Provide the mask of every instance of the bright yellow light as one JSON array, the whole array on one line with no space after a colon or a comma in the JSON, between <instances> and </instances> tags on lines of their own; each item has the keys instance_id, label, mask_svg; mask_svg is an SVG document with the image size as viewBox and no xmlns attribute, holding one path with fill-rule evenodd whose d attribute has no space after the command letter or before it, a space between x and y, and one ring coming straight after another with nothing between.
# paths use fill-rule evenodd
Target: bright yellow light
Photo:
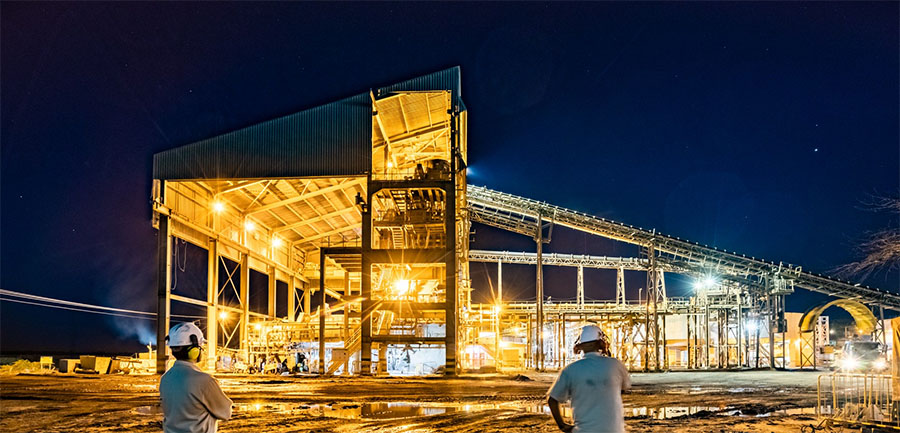
<instances>
[{"instance_id":1,"label":"bright yellow light","mask_svg":"<svg viewBox=\"0 0 900 433\"><path fill-rule=\"evenodd\" d=\"M253 221L247 220L244 224L244 229L247 231L253 231L255 228L256 227L254 222Z\"/></svg>"},{"instance_id":2,"label":"bright yellow light","mask_svg":"<svg viewBox=\"0 0 900 433\"><path fill-rule=\"evenodd\" d=\"M213 203L213 209L216 213L220 213L224 211L225 209L225 205L221 202L217 201Z\"/></svg>"},{"instance_id":3,"label":"bright yellow light","mask_svg":"<svg viewBox=\"0 0 900 433\"><path fill-rule=\"evenodd\" d=\"M261 329L261 325L257 323L257 324L254 325L255 330L259 331Z\"/></svg>"},{"instance_id":4,"label":"bright yellow light","mask_svg":"<svg viewBox=\"0 0 900 433\"><path fill-rule=\"evenodd\" d=\"M402 279L394 281L393 288L396 295L402 296L406 295L410 288L410 281L405 279Z\"/></svg>"},{"instance_id":5,"label":"bright yellow light","mask_svg":"<svg viewBox=\"0 0 900 433\"><path fill-rule=\"evenodd\" d=\"M227 312L223 311L221 311L218 316L220 320L226 320L228 316Z\"/></svg>"},{"instance_id":6,"label":"bright yellow light","mask_svg":"<svg viewBox=\"0 0 900 433\"><path fill-rule=\"evenodd\" d=\"M261 404L259 403L255 403L254 406L255 410L258 411L261 409Z\"/></svg>"},{"instance_id":7,"label":"bright yellow light","mask_svg":"<svg viewBox=\"0 0 900 433\"><path fill-rule=\"evenodd\" d=\"M497 305L493 307L493 310L495 314L499 314L501 311L501 306L499 305Z\"/></svg>"},{"instance_id":8,"label":"bright yellow light","mask_svg":"<svg viewBox=\"0 0 900 433\"><path fill-rule=\"evenodd\" d=\"M389 161L387 164L388 169L389 168L393 168L393 166L394 166L392 162Z\"/></svg>"},{"instance_id":9,"label":"bright yellow light","mask_svg":"<svg viewBox=\"0 0 900 433\"><path fill-rule=\"evenodd\" d=\"M283 244L283 240L280 238L276 237L272 239L272 246L275 248L280 248Z\"/></svg>"}]
</instances>

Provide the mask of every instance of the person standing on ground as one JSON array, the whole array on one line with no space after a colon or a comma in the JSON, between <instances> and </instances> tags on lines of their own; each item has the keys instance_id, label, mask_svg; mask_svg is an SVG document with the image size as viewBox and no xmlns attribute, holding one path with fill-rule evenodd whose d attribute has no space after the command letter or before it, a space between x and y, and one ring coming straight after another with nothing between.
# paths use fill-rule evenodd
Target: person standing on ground
<instances>
[{"instance_id":1,"label":"person standing on ground","mask_svg":"<svg viewBox=\"0 0 900 433\"><path fill-rule=\"evenodd\" d=\"M232 401L224 394L215 378L201 370L197 365L201 360L204 338L201 330L195 325L189 322L176 324L171 329L167 338L167 343L176 359L174 365L161 377L159 386L161 406L163 413L163 429L165 433L216 433L218 420L230 419L232 412Z\"/></svg>"},{"instance_id":2,"label":"person standing on ground","mask_svg":"<svg viewBox=\"0 0 900 433\"><path fill-rule=\"evenodd\" d=\"M621 433L625 431L624 414L621 394L630 388L630 377L628 371L620 361L611 357L608 338L597 325L586 325L574 347L575 353L584 352L584 357L564 368L548 393L548 404L554 419L561 431L580 433ZM564 421L560 409L560 402L571 401L574 421L574 425L568 424Z\"/></svg>"}]
</instances>

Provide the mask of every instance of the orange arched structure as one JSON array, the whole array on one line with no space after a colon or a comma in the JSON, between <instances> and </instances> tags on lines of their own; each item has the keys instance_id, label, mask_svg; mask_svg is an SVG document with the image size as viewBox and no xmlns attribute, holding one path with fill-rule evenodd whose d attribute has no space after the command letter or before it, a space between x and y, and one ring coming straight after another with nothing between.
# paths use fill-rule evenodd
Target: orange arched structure
<instances>
[{"instance_id":1,"label":"orange arched structure","mask_svg":"<svg viewBox=\"0 0 900 433\"><path fill-rule=\"evenodd\" d=\"M847 311L853 318L860 334L873 334L876 328L877 319L869 308L857 300L849 299L838 299L807 311L801 318L799 329L801 333L812 332L819 317L826 309L833 306L837 306Z\"/></svg>"}]
</instances>

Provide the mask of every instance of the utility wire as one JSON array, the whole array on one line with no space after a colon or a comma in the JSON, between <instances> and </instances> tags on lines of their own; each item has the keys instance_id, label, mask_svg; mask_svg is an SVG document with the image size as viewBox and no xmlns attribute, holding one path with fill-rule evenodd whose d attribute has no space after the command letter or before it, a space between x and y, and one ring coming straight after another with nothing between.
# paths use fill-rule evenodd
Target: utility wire
<instances>
[{"instance_id":1,"label":"utility wire","mask_svg":"<svg viewBox=\"0 0 900 433\"><path fill-rule=\"evenodd\" d=\"M39 301L44 303L34 302L26 302L20 299L16 299L0 298L0 301L7 301L54 308L58 308L75 311L112 315L115 316L151 320L155 320L156 313L150 312L116 308L68 301L29 294L2 289L0 289L0 295L8 296L16 298L22 298L33 301ZM177 317L197 319L202 319L206 316L180 315L173 315L170 317ZM94 310L104 310L113 312L110 313ZM143 316L134 316L136 315L145 315Z\"/></svg>"},{"instance_id":2,"label":"utility wire","mask_svg":"<svg viewBox=\"0 0 900 433\"><path fill-rule=\"evenodd\" d=\"M125 313L134 314L155 315L155 313L117 308L94 305L50 298L34 295L2 289L0 289L0 295L5 295L14 297L65 305L118 312Z\"/></svg>"},{"instance_id":3,"label":"utility wire","mask_svg":"<svg viewBox=\"0 0 900 433\"><path fill-rule=\"evenodd\" d=\"M153 317L137 316L115 313L99 311L95 311L58 305L51 305L17 299L0 298L0 301L14 302L19 303L60 309L83 312L101 314L128 318L148 320L156 320Z\"/></svg>"}]
</instances>

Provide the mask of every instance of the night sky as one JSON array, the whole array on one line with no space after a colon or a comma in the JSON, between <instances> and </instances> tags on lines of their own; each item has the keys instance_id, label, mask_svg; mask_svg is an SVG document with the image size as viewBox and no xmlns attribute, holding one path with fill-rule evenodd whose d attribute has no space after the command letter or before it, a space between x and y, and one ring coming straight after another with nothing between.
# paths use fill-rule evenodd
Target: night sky
<instances>
[{"instance_id":1,"label":"night sky","mask_svg":"<svg viewBox=\"0 0 900 433\"><path fill-rule=\"evenodd\" d=\"M900 182L898 3L482 4L45 3L0 3L0 105L2 144L0 285L4 289L109 306L155 311L155 232L150 225L151 158L154 153L439 69L461 65L463 97L469 110L470 182L758 257L802 265L806 269L824 273L858 257L852 247L869 232L898 224L895 215L865 211L862 204L871 194L897 195ZM0 306L0 351L137 351L154 323L2 302ZM632 256L637 249L559 229L547 249L560 252ZM477 226L473 249L535 250L530 239ZM534 269L504 267L504 292L522 298L533 297ZM574 298L574 268L546 268L548 296ZM613 298L614 273L587 271L588 298ZM896 271L871 275L864 283L893 291L900 290ZM789 310L802 311L823 297L802 292L789 297ZM472 264L474 283L485 288L495 265ZM687 294L685 278L670 277L670 295ZM186 275L201 256L189 250ZM644 283L637 272L628 279L632 290Z\"/></svg>"}]
</instances>

